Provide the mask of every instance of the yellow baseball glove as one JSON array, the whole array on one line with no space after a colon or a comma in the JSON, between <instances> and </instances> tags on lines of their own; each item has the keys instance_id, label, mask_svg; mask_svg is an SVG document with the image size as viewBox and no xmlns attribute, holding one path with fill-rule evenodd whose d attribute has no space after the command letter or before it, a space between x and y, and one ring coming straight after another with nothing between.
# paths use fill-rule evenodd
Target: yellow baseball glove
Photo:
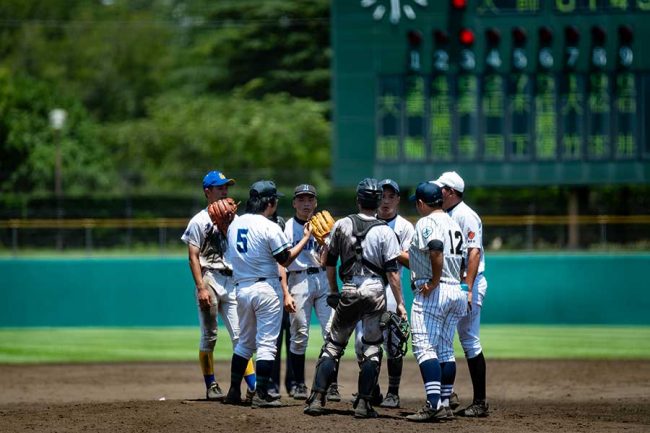
<instances>
[{"instance_id":1,"label":"yellow baseball glove","mask_svg":"<svg viewBox=\"0 0 650 433\"><path fill-rule=\"evenodd\" d=\"M312 234L319 244L320 245L325 245L325 240L331 231L335 221L331 215L327 210L322 210L313 215L309 221L312 228Z\"/></svg>"}]
</instances>

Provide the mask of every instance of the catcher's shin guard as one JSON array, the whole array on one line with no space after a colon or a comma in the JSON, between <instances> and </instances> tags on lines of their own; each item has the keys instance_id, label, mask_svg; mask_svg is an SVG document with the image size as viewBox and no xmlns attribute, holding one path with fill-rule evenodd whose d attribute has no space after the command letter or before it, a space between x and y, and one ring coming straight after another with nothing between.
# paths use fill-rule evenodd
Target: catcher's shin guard
<instances>
[{"instance_id":1,"label":"catcher's shin guard","mask_svg":"<svg viewBox=\"0 0 650 433\"><path fill-rule=\"evenodd\" d=\"M337 360L328 356L321 356L318 361L316 366L316 370L312 387L312 392L326 393L329 386L336 370Z\"/></svg>"},{"instance_id":2,"label":"catcher's shin guard","mask_svg":"<svg viewBox=\"0 0 650 433\"><path fill-rule=\"evenodd\" d=\"M370 401L374 390L378 381L380 369L380 364L381 363L367 359L360 364L360 369L358 381L358 398Z\"/></svg>"}]
</instances>

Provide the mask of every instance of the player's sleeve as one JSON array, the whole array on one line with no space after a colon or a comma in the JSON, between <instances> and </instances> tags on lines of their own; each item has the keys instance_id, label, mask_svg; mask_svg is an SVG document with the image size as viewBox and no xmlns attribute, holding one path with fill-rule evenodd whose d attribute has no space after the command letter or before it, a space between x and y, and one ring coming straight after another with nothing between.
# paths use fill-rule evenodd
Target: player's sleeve
<instances>
[{"instance_id":1,"label":"player's sleeve","mask_svg":"<svg viewBox=\"0 0 650 433\"><path fill-rule=\"evenodd\" d=\"M383 250L383 262L386 263L397 258L401 254L402 250L398 241L398 239L394 231L387 226L386 226L382 233L384 249Z\"/></svg>"},{"instance_id":2,"label":"player's sleeve","mask_svg":"<svg viewBox=\"0 0 650 433\"><path fill-rule=\"evenodd\" d=\"M467 248L482 248L482 226L481 221L479 218L472 216L465 218L464 225L464 237L466 242Z\"/></svg>"},{"instance_id":3,"label":"player's sleeve","mask_svg":"<svg viewBox=\"0 0 650 433\"><path fill-rule=\"evenodd\" d=\"M402 232L401 241L401 247L402 251L408 251L412 242L415 231L413 225L409 222L405 220L404 228Z\"/></svg>"},{"instance_id":4,"label":"player's sleeve","mask_svg":"<svg viewBox=\"0 0 650 433\"><path fill-rule=\"evenodd\" d=\"M201 229L200 225L196 219L192 219L188 225L185 231L181 237L181 240L188 245L192 245L200 249L205 236Z\"/></svg>"},{"instance_id":5,"label":"player's sleeve","mask_svg":"<svg viewBox=\"0 0 650 433\"><path fill-rule=\"evenodd\" d=\"M273 223L266 226L268 227L267 231L269 243L269 247L273 256L279 254L290 247L291 245L287 237L280 227L277 224Z\"/></svg>"}]
</instances>

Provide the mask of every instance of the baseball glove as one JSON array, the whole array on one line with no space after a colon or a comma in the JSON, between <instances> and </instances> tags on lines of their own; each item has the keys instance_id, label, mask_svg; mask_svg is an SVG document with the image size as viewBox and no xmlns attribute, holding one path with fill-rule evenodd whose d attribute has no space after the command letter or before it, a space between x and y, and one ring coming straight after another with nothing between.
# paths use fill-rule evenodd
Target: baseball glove
<instances>
[{"instance_id":1,"label":"baseball glove","mask_svg":"<svg viewBox=\"0 0 650 433\"><path fill-rule=\"evenodd\" d=\"M410 336L410 327L409 323L398 315L390 311L385 311L380 318L380 328L387 331L387 348L389 356L394 359L402 357L407 354L408 346L408 340Z\"/></svg>"},{"instance_id":2,"label":"baseball glove","mask_svg":"<svg viewBox=\"0 0 650 433\"><path fill-rule=\"evenodd\" d=\"M331 215L327 210L322 210L313 215L309 221L312 228L312 234L319 244L320 245L325 245L325 240L330 233L335 221Z\"/></svg>"},{"instance_id":3,"label":"baseball glove","mask_svg":"<svg viewBox=\"0 0 650 433\"><path fill-rule=\"evenodd\" d=\"M212 203L208 207L208 213L214 225L224 234L227 232L228 227L233 220L236 214L239 205L231 198L224 198Z\"/></svg>"}]
</instances>

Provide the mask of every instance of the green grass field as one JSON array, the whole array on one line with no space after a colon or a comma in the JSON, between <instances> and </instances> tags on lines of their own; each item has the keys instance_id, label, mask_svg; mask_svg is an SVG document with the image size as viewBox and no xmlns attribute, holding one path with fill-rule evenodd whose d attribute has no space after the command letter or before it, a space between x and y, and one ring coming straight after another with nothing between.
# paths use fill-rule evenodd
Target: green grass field
<instances>
[{"instance_id":1,"label":"green grass field","mask_svg":"<svg viewBox=\"0 0 650 433\"><path fill-rule=\"evenodd\" d=\"M199 332L197 328L42 328L0 329L0 363L57 363L80 362L154 361L184 361L197 359ZM491 359L650 359L650 327L606 326L536 326L486 325L482 328L482 342L486 355ZM228 335L224 328L220 328L215 359L226 360L231 358L231 349ZM317 358L322 342L318 327L312 327L308 358ZM348 347L345 357L354 357L352 346ZM460 345L456 342L457 356L462 357Z\"/></svg>"}]
</instances>

